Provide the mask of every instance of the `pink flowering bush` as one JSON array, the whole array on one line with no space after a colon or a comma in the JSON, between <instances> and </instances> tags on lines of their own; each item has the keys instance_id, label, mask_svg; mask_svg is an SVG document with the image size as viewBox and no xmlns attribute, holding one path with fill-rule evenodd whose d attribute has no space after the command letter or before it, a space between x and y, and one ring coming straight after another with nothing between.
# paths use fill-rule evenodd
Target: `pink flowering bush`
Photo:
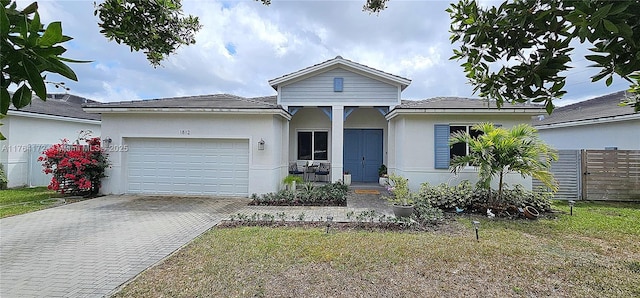
<instances>
[{"instance_id":1,"label":"pink flowering bush","mask_svg":"<svg viewBox=\"0 0 640 298\"><path fill-rule=\"evenodd\" d=\"M67 139L63 139L61 143L54 145L43 152L44 155L39 157L39 161L43 162L44 172L53 176L48 188L60 192L61 194L82 195L92 196L98 193L100 186L100 180L105 177L105 170L108 166L108 162L107 157L100 145L100 138L95 137L93 138L83 139L88 145L72 144L71 145Z\"/></svg>"}]
</instances>

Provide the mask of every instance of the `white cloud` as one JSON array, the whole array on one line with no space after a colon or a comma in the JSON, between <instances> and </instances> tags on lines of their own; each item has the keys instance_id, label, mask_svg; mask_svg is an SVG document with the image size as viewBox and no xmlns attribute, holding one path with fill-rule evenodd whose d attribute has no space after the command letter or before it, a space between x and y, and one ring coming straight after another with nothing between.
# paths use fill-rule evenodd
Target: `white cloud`
<instances>
[{"instance_id":1,"label":"white cloud","mask_svg":"<svg viewBox=\"0 0 640 298\"><path fill-rule=\"evenodd\" d=\"M132 53L127 46L107 41L99 32L92 1L39 1L41 15L44 22L62 20L64 34L74 37L74 41L67 43L66 57L94 61L86 64L70 64L79 77L79 82L72 82L55 75L47 76L51 80L66 81L72 93L99 100L110 101L220 93L229 93L244 96L272 95L276 92L267 84L268 80L332 58L337 55L388 72L412 79L412 85L403 92L403 98L420 99L438 96L473 96L459 62L449 60L453 46L449 42L449 15L444 11L450 4L446 1L391 1L388 8L379 15L370 15L361 11L364 0L350 1L274 1L269 7L253 1L183 1L185 13L197 15L204 26L196 36L197 43L180 49L156 69L150 66L142 53ZM591 94L600 94L617 91L619 87L604 89L603 84L582 83L593 73L570 71L567 86L573 85L567 99L587 97ZM616 86L624 86L623 80L616 80ZM233 44L234 54L226 48ZM582 65L585 61L575 61Z\"/></svg>"}]
</instances>

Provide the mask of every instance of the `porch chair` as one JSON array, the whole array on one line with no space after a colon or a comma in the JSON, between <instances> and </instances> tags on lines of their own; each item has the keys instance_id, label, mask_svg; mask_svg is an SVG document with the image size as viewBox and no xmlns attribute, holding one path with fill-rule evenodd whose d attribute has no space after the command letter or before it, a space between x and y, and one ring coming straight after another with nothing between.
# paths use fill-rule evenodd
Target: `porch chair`
<instances>
[{"instance_id":1,"label":"porch chair","mask_svg":"<svg viewBox=\"0 0 640 298\"><path fill-rule=\"evenodd\" d=\"M316 178L316 182L318 176L323 176L327 178L328 178L328 176L330 173L330 163L320 163L320 164L316 172L315 171ZM326 179L325 178L324 182L328 182L328 180Z\"/></svg>"},{"instance_id":2,"label":"porch chair","mask_svg":"<svg viewBox=\"0 0 640 298\"><path fill-rule=\"evenodd\" d=\"M290 162L289 167L289 171L288 169L289 174L294 175L303 175L304 173L304 171L299 170L297 163L298 162Z\"/></svg>"}]
</instances>

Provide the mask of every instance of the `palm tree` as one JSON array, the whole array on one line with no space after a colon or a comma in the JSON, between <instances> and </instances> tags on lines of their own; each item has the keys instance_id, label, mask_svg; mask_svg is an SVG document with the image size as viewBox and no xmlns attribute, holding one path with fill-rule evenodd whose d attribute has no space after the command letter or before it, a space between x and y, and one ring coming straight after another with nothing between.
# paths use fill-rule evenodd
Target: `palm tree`
<instances>
[{"instance_id":1,"label":"palm tree","mask_svg":"<svg viewBox=\"0 0 640 298\"><path fill-rule=\"evenodd\" d=\"M510 129L496 127L491 123L475 124L471 129L481 132L481 136L473 137L467 131L453 132L450 138L450 144L465 143L469 146L469 153L465 156L455 156L451 161L451 171L456 174L469 165L475 166L478 170L479 179L478 183L480 187L489 190L489 200L492 204L490 187L492 179L496 174L499 178L499 185L497 201L501 201L503 185L503 180L506 173L516 172L525 177L530 176L539 180L553 191L557 191L557 183L549 169L552 161L557 160L557 155L554 150L540 139L537 134L537 130L528 124L519 124Z\"/></svg>"}]
</instances>

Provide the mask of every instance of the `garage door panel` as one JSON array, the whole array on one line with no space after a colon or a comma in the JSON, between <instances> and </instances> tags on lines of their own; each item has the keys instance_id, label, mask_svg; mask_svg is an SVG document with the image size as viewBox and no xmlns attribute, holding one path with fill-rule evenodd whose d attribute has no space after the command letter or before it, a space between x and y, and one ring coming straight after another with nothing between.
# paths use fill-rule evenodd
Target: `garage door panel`
<instances>
[{"instance_id":1,"label":"garage door panel","mask_svg":"<svg viewBox=\"0 0 640 298\"><path fill-rule=\"evenodd\" d=\"M248 179L249 149L248 140L203 139L126 139L129 149L127 155L128 175L127 192L134 193L167 194L215 195L236 196L248 196Z\"/></svg>"}]
</instances>

